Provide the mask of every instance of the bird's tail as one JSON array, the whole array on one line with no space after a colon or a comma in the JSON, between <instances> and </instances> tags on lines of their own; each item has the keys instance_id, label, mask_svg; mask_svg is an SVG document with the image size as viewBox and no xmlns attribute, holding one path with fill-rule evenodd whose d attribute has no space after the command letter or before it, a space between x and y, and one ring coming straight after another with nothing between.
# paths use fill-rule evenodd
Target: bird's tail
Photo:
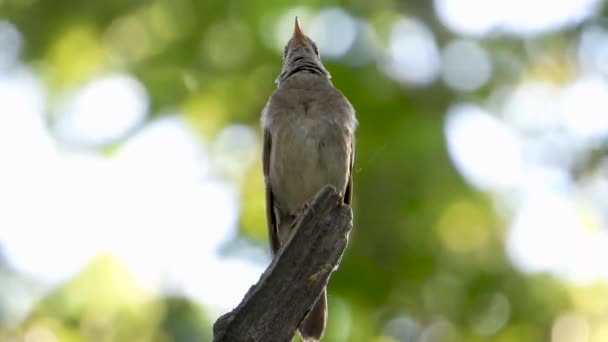
<instances>
[{"instance_id":1,"label":"bird's tail","mask_svg":"<svg viewBox=\"0 0 608 342\"><path fill-rule=\"evenodd\" d=\"M320 340L325 329L327 313L327 301L326 290L324 289L309 313L298 329L303 340L307 342L315 342Z\"/></svg>"}]
</instances>

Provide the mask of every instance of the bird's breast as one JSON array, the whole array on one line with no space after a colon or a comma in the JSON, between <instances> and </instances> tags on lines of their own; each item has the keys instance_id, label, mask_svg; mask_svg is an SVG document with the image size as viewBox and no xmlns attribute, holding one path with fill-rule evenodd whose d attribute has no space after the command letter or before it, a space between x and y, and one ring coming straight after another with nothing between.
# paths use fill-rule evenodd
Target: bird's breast
<instances>
[{"instance_id":1,"label":"bird's breast","mask_svg":"<svg viewBox=\"0 0 608 342\"><path fill-rule=\"evenodd\" d=\"M271 186L278 206L282 209L291 212L298 210L308 201L326 184L331 184L340 192L344 193L348 178L350 159L350 136L346 127L342 126L335 118L327 117L299 115L290 117L280 121L275 121L276 126L273 130L270 175Z\"/></svg>"}]
</instances>

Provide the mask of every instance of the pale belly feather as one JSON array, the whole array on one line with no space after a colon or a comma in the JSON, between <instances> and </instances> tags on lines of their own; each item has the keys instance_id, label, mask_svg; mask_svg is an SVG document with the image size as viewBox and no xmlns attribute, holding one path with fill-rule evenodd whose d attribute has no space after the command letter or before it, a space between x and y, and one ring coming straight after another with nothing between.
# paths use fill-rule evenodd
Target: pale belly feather
<instances>
[{"instance_id":1,"label":"pale belly feather","mask_svg":"<svg viewBox=\"0 0 608 342\"><path fill-rule=\"evenodd\" d=\"M276 134L273 138L270 175L271 183L277 206L284 212L295 213L325 185L330 184L343 194L347 184L349 163L347 159L350 141L346 139L346 129L335 124L318 118L314 120L304 117L300 117L295 120L298 121L283 125L276 130Z\"/></svg>"}]
</instances>

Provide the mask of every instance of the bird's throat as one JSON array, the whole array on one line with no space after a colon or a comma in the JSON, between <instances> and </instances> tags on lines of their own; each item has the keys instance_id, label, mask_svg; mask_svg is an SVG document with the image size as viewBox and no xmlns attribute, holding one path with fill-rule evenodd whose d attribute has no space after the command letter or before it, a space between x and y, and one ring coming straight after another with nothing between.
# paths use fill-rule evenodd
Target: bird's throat
<instances>
[{"instance_id":1,"label":"bird's throat","mask_svg":"<svg viewBox=\"0 0 608 342\"><path fill-rule=\"evenodd\" d=\"M283 82L293 75L301 72L305 72L321 76L329 76L328 72L322 66L315 62L308 60L303 57L297 57L288 64L283 70L278 79L279 83Z\"/></svg>"}]
</instances>

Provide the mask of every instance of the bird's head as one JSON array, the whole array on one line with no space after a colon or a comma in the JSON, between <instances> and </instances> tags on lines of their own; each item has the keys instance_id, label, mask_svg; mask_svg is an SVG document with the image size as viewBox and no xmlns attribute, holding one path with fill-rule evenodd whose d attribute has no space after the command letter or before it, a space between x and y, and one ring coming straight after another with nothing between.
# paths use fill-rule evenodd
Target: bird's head
<instances>
[{"instance_id":1,"label":"bird's head","mask_svg":"<svg viewBox=\"0 0 608 342\"><path fill-rule=\"evenodd\" d=\"M282 82L290 76L297 72L302 71L324 75L329 78L330 76L321 61L318 49L314 41L304 34L300 26L298 18L296 16L294 31L292 36L285 47L283 58L283 69L277 80L277 83Z\"/></svg>"},{"instance_id":2,"label":"bird's head","mask_svg":"<svg viewBox=\"0 0 608 342\"><path fill-rule=\"evenodd\" d=\"M288 64L298 57L302 57L314 60L318 60L320 63L320 58L317 46L309 37L304 34L300 26L298 18L296 16L294 31L292 36L285 47L284 53L283 57L285 64Z\"/></svg>"}]
</instances>

